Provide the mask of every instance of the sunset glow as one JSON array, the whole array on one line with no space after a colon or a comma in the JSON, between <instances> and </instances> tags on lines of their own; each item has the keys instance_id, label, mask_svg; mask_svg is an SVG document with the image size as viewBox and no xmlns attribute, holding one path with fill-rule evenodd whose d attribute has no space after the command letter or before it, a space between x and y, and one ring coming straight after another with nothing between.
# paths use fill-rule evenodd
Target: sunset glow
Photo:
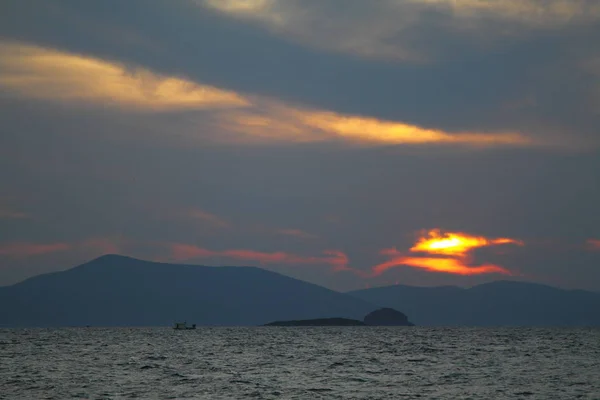
<instances>
[{"instance_id":1,"label":"sunset glow","mask_svg":"<svg viewBox=\"0 0 600 400\"><path fill-rule=\"evenodd\" d=\"M474 266L464 265L460 259L450 258L407 257L397 257L387 262L377 265L373 270L374 274L378 275L391 268L399 266L408 266L423 269L432 272L438 272L462 275L475 275L493 273L498 273L508 275L512 275L509 271L501 267L491 264L487 264Z\"/></svg>"},{"instance_id":2,"label":"sunset glow","mask_svg":"<svg viewBox=\"0 0 600 400\"><path fill-rule=\"evenodd\" d=\"M524 245L521 241L507 238L499 238L491 239L480 236L474 236L463 233L452 233L454 232L442 233L440 230L436 229L428 232L426 236L419 238L418 242L409 250L412 252L420 252L432 254L436 254L458 256L464 256L473 249L482 247L506 244Z\"/></svg>"},{"instance_id":3,"label":"sunset glow","mask_svg":"<svg viewBox=\"0 0 600 400\"><path fill-rule=\"evenodd\" d=\"M523 241L507 238L489 238L457 232L441 232L438 228L429 231L418 239L414 246L409 249L410 255L405 255L395 249L385 249L380 251L381 255L387 256L391 259L372 268L374 276L379 275L391 268L402 266L418 268L433 272L439 272L460 275L476 275L494 273L512 275L510 271L500 266L492 264L473 265L470 253L477 248L509 244L523 246ZM414 253L423 253L427 256L415 256Z\"/></svg>"}]
</instances>

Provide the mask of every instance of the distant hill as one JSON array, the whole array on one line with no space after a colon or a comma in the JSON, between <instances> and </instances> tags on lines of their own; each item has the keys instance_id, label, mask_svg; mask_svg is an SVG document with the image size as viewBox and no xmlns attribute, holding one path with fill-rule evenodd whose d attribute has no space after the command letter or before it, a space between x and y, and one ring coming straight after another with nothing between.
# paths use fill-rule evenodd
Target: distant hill
<instances>
[{"instance_id":1,"label":"distant hill","mask_svg":"<svg viewBox=\"0 0 600 400\"><path fill-rule=\"evenodd\" d=\"M354 291L347 293L356 297L384 307L391 307L401 310L411 316L411 320L417 325L434 326L600 326L600 293L577 290L565 290L539 284L507 281L498 281L465 289L451 286L439 287L416 287L399 285Z\"/></svg>"},{"instance_id":2,"label":"distant hill","mask_svg":"<svg viewBox=\"0 0 600 400\"><path fill-rule=\"evenodd\" d=\"M377 307L363 300L273 272L253 267L208 267L150 262L117 255L106 255L70 270L37 276L12 286L0 287L0 326L8 327L29 326L165 326L183 320L200 325L258 325L277 320L341 317L362 319L364 315Z\"/></svg>"}]
</instances>

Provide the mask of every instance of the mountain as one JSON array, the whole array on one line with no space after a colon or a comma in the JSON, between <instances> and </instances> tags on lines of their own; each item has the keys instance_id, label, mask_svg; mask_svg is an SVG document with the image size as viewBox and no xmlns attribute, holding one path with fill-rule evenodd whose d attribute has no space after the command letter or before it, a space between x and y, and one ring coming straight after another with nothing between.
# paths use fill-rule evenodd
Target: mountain
<instances>
[{"instance_id":1,"label":"mountain","mask_svg":"<svg viewBox=\"0 0 600 400\"><path fill-rule=\"evenodd\" d=\"M498 281L465 289L451 286L437 287L417 287L398 285L354 291L348 294L383 307L392 307L401 310L411 316L411 320L417 325L434 326L600 326L600 293L577 290L565 290L539 284L507 281Z\"/></svg>"},{"instance_id":2,"label":"mountain","mask_svg":"<svg viewBox=\"0 0 600 400\"><path fill-rule=\"evenodd\" d=\"M0 326L8 327L27 326L165 326L183 320L200 325L257 325L276 320L338 317L360 318L377 307L363 300L273 272L254 267L211 267L157 263L116 255L106 255L70 270L37 276L11 286L0 287Z\"/></svg>"}]
</instances>

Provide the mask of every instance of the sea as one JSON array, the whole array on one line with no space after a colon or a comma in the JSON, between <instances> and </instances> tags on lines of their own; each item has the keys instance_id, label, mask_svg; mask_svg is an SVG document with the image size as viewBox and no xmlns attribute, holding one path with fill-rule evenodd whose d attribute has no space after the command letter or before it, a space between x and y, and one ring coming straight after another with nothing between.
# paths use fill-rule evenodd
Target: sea
<instances>
[{"instance_id":1,"label":"sea","mask_svg":"<svg viewBox=\"0 0 600 400\"><path fill-rule=\"evenodd\" d=\"M214 327L185 331L176 331L170 328L91 328L0 330L0 399L337 399L600 399L600 329L367 327Z\"/></svg>"}]
</instances>

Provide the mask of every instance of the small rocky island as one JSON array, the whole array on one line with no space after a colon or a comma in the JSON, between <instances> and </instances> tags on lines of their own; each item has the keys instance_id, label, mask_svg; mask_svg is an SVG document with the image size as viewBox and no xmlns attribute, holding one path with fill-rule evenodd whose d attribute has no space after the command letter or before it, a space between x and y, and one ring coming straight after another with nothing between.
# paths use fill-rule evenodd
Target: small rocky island
<instances>
[{"instance_id":1,"label":"small rocky island","mask_svg":"<svg viewBox=\"0 0 600 400\"><path fill-rule=\"evenodd\" d=\"M363 321L344 318L328 318L301 320L275 321L264 325L265 326L278 326L282 327L299 326L414 326L414 324L409 321L406 315L401 312L391 308L381 308L370 313L364 317Z\"/></svg>"},{"instance_id":2,"label":"small rocky island","mask_svg":"<svg viewBox=\"0 0 600 400\"><path fill-rule=\"evenodd\" d=\"M364 324L371 326L414 326L414 324L409 321L407 316L403 313L394 309L390 308L382 308L377 310L370 313L364 317Z\"/></svg>"}]
</instances>

